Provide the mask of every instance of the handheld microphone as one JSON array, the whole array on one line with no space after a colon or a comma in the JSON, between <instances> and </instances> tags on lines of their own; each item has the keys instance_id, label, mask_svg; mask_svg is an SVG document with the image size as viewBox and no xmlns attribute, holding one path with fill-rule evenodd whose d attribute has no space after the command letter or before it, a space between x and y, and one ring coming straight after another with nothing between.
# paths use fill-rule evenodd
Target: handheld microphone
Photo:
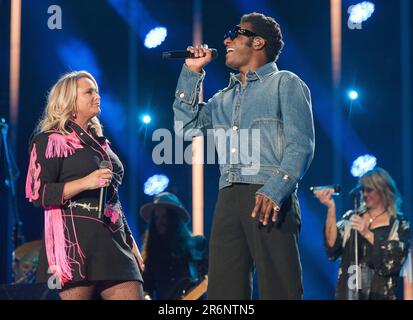
<instances>
[{"instance_id":1,"label":"handheld microphone","mask_svg":"<svg viewBox=\"0 0 413 320\"><path fill-rule=\"evenodd\" d=\"M171 51L163 52L162 55L163 59L178 59L195 58L194 54L189 51L185 50L181 50L183 51ZM212 58L214 59L218 56L218 52L216 49L212 48L209 49L212 53Z\"/></svg>"},{"instance_id":2,"label":"handheld microphone","mask_svg":"<svg viewBox=\"0 0 413 320\"><path fill-rule=\"evenodd\" d=\"M341 191L341 187L339 184L336 184L332 185L316 186L310 187L310 191L314 193L316 192L314 191L325 190L331 190L333 191L332 195L339 195Z\"/></svg>"},{"instance_id":3,"label":"handheld microphone","mask_svg":"<svg viewBox=\"0 0 413 320\"><path fill-rule=\"evenodd\" d=\"M99 204L98 211L99 209L98 215L99 219L101 218L103 211L104 213L105 205L106 201L107 189L106 187L101 187L100 190ZM99 169L111 169L111 163L108 161L107 161L104 160L99 163Z\"/></svg>"}]
</instances>

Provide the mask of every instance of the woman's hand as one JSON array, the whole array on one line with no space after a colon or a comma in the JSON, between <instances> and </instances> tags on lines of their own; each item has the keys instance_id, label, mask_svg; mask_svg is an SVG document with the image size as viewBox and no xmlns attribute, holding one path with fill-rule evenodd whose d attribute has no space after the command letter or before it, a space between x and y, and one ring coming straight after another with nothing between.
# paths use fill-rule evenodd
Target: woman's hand
<instances>
[{"instance_id":1,"label":"woman's hand","mask_svg":"<svg viewBox=\"0 0 413 320\"><path fill-rule=\"evenodd\" d=\"M112 178L112 172L111 170L106 168L107 169L99 169L94 171L90 174L84 178L85 188L87 190L92 190L104 187L108 187L110 185Z\"/></svg>"},{"instance_id":2,"label":"woman's hand","mask_svg":"<svg viewBox=\"0 0 413 320\"><path fill-rule=\"evenodd\" d=\"M326 222L325 233L326 240L329 247L333 247L337 239L337 227L335 202L332 196L334 191L330 189L322 189L314 191L315 198L318 198L321 203L325 205L328 209Z\"/></svg>"},{"instance_id":3,"label":"woman's hand","mask_svg":"<svg viewBox=\"0 0 413 320\"><path fill-rule=\"evenodd\" d=\"M65 183L63 193L63 197L65 201L84 191L88 190L92 190L100 188L109 186L112 178L112 171L109 169L98 169L93 172L87 176L83 178L75 180Z\"/></svg>"},{"instance_id":4,"label":"woman's hand","mask_svg":"<svg viewBox=\"0 0 413 320\"><path fill-rule=\"evenodd\" d=\"M144 261L141 255L138 247L133 237L131 237L132 239L132 251L134 254L139 267L141 274L144 271L145 267Z\"/></svg>"},{"instance_id":5,"label":"woman's hand","mask_svg":"<svg viewBox=\"0 0 413 320\"><path fill-rule=\"evenodd\" d=\"M329 208L335 206L335 202L333 198L332 199L332 194L334 191L330 189L325 189L327 190L318 190L314 192L315 197L317 197L320 201L323 204Z\"/></svg>"},{"instance_id":6,"label":"woman's hand","mask_svg":"<svg viewBox=\"0 0 413 320\"><path fill-rule=\"evenodd\" d=\"M370 242L372 243L374 240L372 237L373 233L369 230L369 226L366 220L361 217L357 215L353 215L350 220L351 221L352 229L356 230L365 238Z\"/></svg>"}]
</instances>

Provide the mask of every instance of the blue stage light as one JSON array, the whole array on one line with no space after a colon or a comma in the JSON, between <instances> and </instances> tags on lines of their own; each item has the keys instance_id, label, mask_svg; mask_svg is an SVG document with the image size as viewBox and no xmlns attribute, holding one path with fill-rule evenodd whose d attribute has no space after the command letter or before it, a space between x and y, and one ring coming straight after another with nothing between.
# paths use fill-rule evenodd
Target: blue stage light
<instances>
[{"instance_id":1,"label":"blue stage light","mask_svg":"<svg viewBox=\"0 0 413 320\"><path fill-rule=\"evenodd\" d=\"M359 96L358 92L354 90L350 90L348 94L348 97L352 100L357 100Z\"/></svg>"},{"instance_id":2,"label":"blue stage light","mask_svg":"<svg viewBox=\"0 0 413 320\"><path fill-rule=\"evenodd\" d=\"M144 184L144 193L147 195L152 196L160 193L164 191L168 186L169 182L169 178L166 176L161 174L157 174L149 178Z\"/></svg>"},{"instance_id":3,"label":"blue stage light","mask_svg":"<svg viewBox=\"0 0 413 320\"><path fill-rule=\"evenodd\" d=\"M350 16L349 18L350 22L354 23L355 24L361 23L367 20L371 17L375 10L375 6L374 3L368 1L364 1L364 2L356 4L357 5L352 6L349 12Z\"/></svg>"},{"instance_id":4,"label":"blue stage light","mask_svg":"<svg viewBox=\"0 0 413 320\"><path fill-rule=\"evenodd\" d=\"M166 39L167 35L167 29L163 27L156 27L148 32L148 34L146 35L144 43L145 47L150 48L154 48L158 46Z\"/></svg>"},{"instance_id":5,"label":"blue stage light","mask_svg":"<svg viewBox=\"0 0 413 320\"><path fill-rule=\"evenodd\" d=\"M355 177L360 177L370 170L374 169L377 163L377 160L374 156L366 154L357 158L353 163L351 170L351 174Z\"/></svg>"},{"instance_id":6,"label":"blue stage light","mask_svg":"<svg viewBox=\"0 0 413 320\"><path fill-rule=\"evenodd\" d=\"M148 115L144 115L142 118L142 122L146 124L149 124L151 121L152 120L150 116Z\"/></svg>"}]
</instances>

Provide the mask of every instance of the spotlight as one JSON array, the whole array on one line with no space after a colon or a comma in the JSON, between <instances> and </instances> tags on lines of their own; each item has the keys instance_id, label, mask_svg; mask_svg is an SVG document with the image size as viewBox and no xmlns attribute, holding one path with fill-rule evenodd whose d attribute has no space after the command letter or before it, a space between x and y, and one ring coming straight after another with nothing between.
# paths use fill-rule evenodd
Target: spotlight
<instances>
[{"instance_id":1,"label":"spotlight","mask_svg":"<svg viewBox=\"0 0 413 320\"><path fill-rule=\"evenodd\" d=\"M371 17L375 10L375 6L374 3L368 1L364 1L364 2L359 3L349 8L349 13L350 15L349 20L351 23L358 24L363 22L367 20Z\"/></svg>"},{"instance_id":2,"label":"spotlight","mask_svg":"<svg viewBox=\"0 0 413 320\"><path fill-rule=\"evenodd\" d=\"M152 120L150 116L148 115L144 115L142 118L142 122L145 124L149 124L151 121Z\"/></svg>"},{"instance_id":3,"label":"spotlight","mask_svg":"<svg viewBox=\"0 0 413 320\"><path fill-rule=\"evenodd\" d=\"M168 186L169 182L169 178L167 176L160 174L156 174L158 175L154 175L147 180L144 184L144 193L147 195L152 196L164 191Z\"/></svg>"},{"instance_id":4,"label":"spotlight","mask_svg":"<svg viewBox=\"0 0 413 320\"><path fill-rule=\"evenodd\" d=\"M377 163L377 159L374 156L367 154L357 158L352 164L351 173L354 177L360 177L370 170L374 169Z\"/></svg>"},{"instance_id":5,"label":"spotlight","mask_svg":"<svg viewBox=\"0 0 413 320\"><path fill-rule=\"evenodd\" d=\"M144 43L145 47L152 49L158 46L166 39L167 33L167 29L163 27L157 27L151 30L150 30L146 36Z\"/></svg>"},{"instance_id":6,"label":"spotlight","mask_svg":"<svg viewBox=\"0 0 413 320\"><path fill-rule=\"evenodd\" d=\"M357 91L353 90L350 90L348 94L348 96L352 101L353 99L353 101L358 99L359 95Z\"/></svg>"}]
</instances>

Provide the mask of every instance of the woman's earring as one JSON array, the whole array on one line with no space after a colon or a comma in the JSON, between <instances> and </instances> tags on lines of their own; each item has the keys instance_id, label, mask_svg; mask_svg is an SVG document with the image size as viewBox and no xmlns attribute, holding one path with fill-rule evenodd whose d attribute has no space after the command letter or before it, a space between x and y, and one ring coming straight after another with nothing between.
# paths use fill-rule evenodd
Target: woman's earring
<instances>
[{"instance_id":1,"label":"woman's earring","mask_svg":"<svg viewBox=\"0 0 413 320\"><path fill-rule=\"evenodd\" d=\"M75 120L76 118L76 113L73 113L72 116Z\"/></svg>"}]
</instances>

